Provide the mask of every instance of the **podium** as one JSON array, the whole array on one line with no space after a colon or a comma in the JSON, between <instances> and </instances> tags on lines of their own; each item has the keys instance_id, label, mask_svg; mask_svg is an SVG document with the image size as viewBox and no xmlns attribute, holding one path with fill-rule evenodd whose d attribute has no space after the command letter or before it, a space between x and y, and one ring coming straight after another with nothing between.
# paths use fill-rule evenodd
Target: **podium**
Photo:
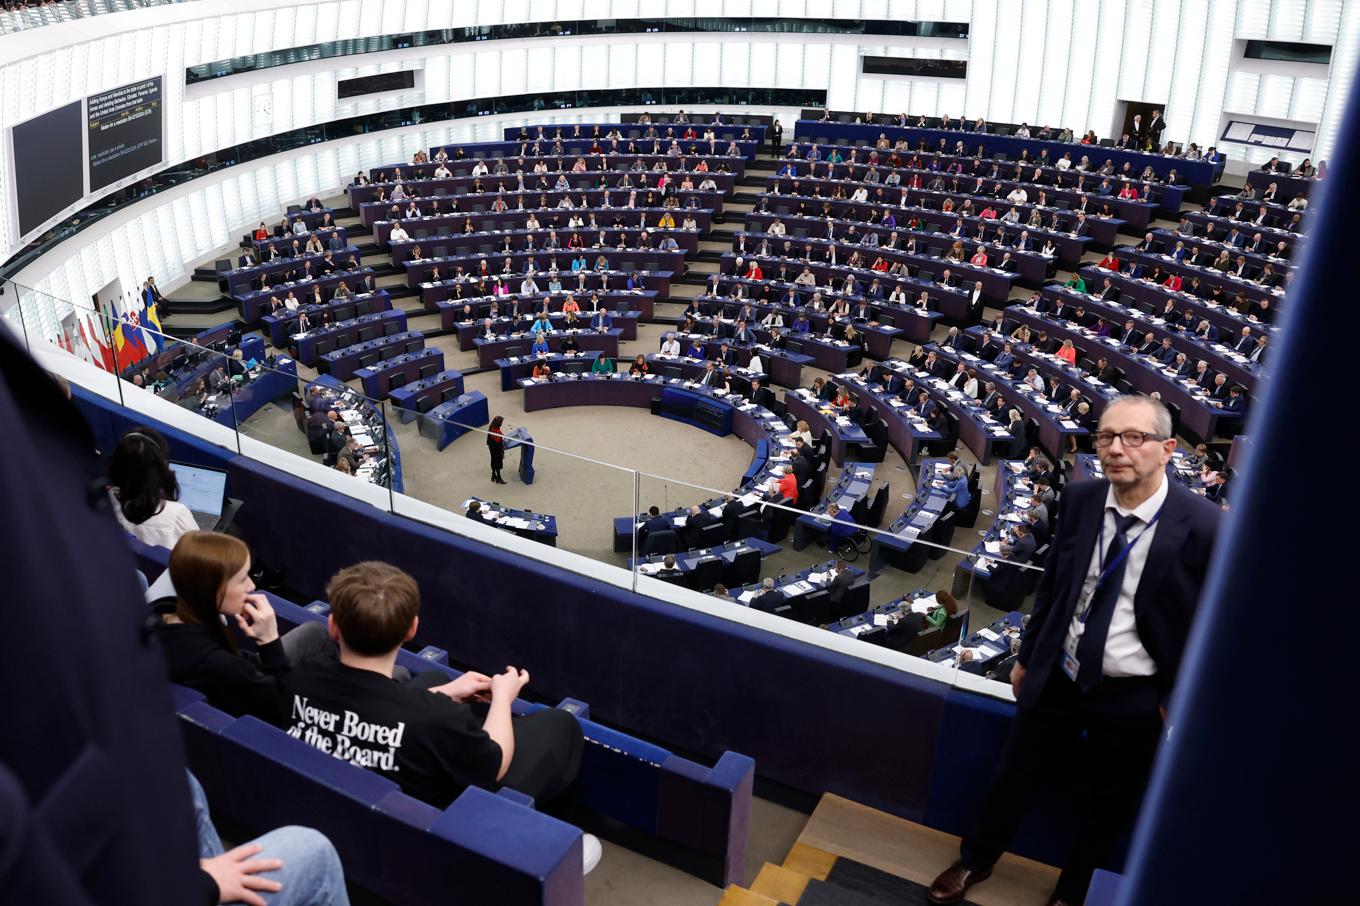
<instances>
[{"instance_id":1,"label":"podium","mask_svg":"<svg viewBox=\"0 0 1360 906\"><path fill-rule=\"evenodd\" d=\"M533 485L534 471L533 465L534 449L533 439L525 427L519 426L505 436L505 441L504 445L506 450L520 449L520 457L519 474L522 481L527 485Z\"/></svg>"}]
</instances>

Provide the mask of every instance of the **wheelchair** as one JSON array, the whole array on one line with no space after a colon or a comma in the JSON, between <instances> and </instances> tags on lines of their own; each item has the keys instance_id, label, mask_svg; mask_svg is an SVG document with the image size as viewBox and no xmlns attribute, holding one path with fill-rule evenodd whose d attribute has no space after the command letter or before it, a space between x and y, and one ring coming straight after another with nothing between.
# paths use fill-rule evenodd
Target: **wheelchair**
<instances>
[{"instance_id":1,"label":"wheelchair","mask_svg":"<svg viewBox=\"0 0 1360 906\"><path fill-rule=\"evenodd\" d=\"M837 556L848 563L857 560L860 556L869 552L871 548L871 540L868 532L861 529L857 531L852 535L842 539L835 545L834 551Z\"/></svg>"}]
</instances>

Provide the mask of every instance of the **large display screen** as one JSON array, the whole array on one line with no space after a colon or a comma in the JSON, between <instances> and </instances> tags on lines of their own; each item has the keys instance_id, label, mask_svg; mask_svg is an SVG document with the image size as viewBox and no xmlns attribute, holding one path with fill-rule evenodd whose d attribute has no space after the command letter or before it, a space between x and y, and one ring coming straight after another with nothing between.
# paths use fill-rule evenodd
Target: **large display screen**
<instances>
[{"instance_id":1,"label":"large display screen","mask_svg":"<svg viewBox=\"0 0 1360 906\"><path fill-rule=\"evenodd\" d=\"M83 197L81 122L82 114L80 100L19 124L13 127L14 171L20 234L27 233Z\"/></svg>"},{"instance_id":2,"label":"large display screen","mask_svg":"<svg viewBox=\"0 0 1360 906\"><path fill-rule=\"evenodd\" d=\"M147 168L162 163L163 112L162 107L162 78L158 76L90 96L87 100L89 189L93 192Z\"/></svg>"}]
</instances>

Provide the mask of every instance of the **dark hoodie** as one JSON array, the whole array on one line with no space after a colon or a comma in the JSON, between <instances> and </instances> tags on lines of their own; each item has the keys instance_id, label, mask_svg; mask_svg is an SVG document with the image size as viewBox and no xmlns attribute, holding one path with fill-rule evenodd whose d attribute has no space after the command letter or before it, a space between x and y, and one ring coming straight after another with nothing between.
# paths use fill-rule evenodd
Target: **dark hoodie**
<instances>
[{"instance_id":1,"label":"dark hoodie","mask_svg":"<svg viewBox=\"0 0 1360 906\"><path fill-rule=\"evenodd\" d=\"M234 716L251 715L279 726L287 724L290 699L284 684L291 668L280 639L258 646L257 652L244 651L236 655L222 647L204 626L184 623L161 623L156 629L167 660L171 681L194 689L204 694L212 705Z\"/></svg>"}]
</instances>

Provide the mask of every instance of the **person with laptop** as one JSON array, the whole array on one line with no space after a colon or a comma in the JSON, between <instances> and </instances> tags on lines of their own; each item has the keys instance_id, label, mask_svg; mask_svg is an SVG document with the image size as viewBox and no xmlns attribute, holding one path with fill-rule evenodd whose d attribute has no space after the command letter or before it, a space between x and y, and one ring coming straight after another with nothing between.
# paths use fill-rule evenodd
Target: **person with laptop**
<instances>
[{"instance_id":1,"label":"person with laptop","mask_svg":"<svg viewBox=\"0 0 1360 906\"><path fill-rule=\"evenodd\" d=\"M226 473L219 470L172 461L168 463L180 489L179 500L188 507L199 529L206 531L227 532L240 501L225 498Z\"/></svg>"},{"instance_id":2,"label":"person with laptop","mask_svg":"<svg viewBox=\"0 0 1360 906\"><path fill-rule=\"evenodd\" d=\"M171 548L187 532L197 530L199 525L189 507L179 500L180 490L178 481L168 462L169 445L160 433L148 427L138 427L127 432L119 440L109 460L108 477L116 517L123 528L146 544Z\"/></svg>"}]
</instances>

